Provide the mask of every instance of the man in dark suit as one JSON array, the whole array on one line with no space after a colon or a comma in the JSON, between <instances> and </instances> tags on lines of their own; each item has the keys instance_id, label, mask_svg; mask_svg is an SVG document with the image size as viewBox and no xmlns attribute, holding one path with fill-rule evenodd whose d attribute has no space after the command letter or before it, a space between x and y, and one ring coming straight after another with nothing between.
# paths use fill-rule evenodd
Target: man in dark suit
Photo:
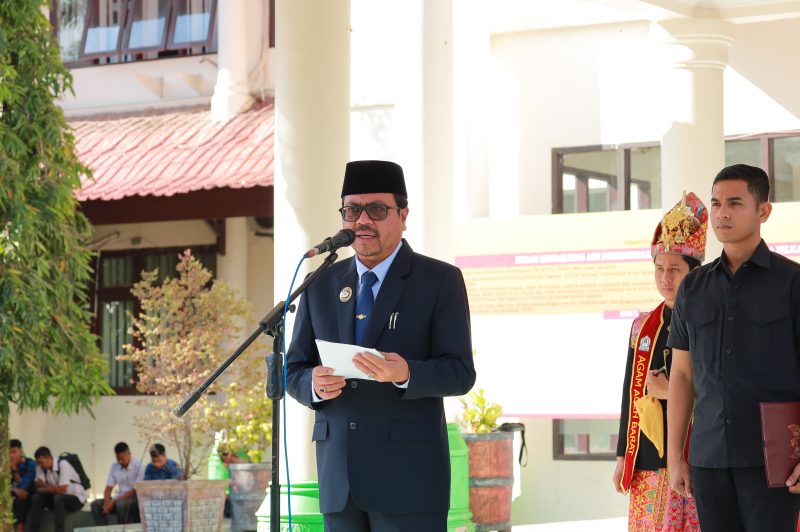
<instances>
[{"instance_id":1,"label":"man in dark suit","mask_svg":"<svg viewBox=\"0 0 800 532\"><path fill-rule=\"evenodd\" d=\"M317 412L312 438L316 445L321 507L326 531L445 531L450 494L450 462L442 397L466 394L476 381L472 358L468 301L463 278L457 267L415 253L402 237L408 212L406 187L401 167L386 161L356 161L347 164L342 192L342 225L356 232L355 257L335 263L309 287L300 301L292 342L287 354L287 389L292 397ZM383 358L362 351L354 357L355 366L365 374L365 379L344 379L321 365L315 339L372 347L381 352Z\"/></svg>"}]
</instances>

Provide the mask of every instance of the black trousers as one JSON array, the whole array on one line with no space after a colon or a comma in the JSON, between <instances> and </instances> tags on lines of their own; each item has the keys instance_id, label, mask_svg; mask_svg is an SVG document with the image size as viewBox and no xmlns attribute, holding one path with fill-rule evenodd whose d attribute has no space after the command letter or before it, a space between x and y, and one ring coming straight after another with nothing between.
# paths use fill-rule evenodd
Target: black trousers
<instances>
[{"instance_id":1,"label":"black trousers","mask_svg":"<svg viewBox=\"0 0 800 532\"><path fill-rule=\"evenodd\" d=\"M110 512L117 515L117 522L121 524L132 523L139 523L140 519L137 496L135 496L129 498L116 500ZM100 498L93 501L90 506L91 511L96 525L101 526L108 525L108 518L102 511L104 503L104 499Z\"/></svg>"},{"instance_id":2,"label":"black trousers","mask_svg":"<svg viewBox=\"0 0 800 532\"><path fill-rule=\"evenodd\" d=\"M691 467L691 480L702 532L796 532L800 505L800 496L789 493L787 488L768 488L764 468L734 468L716 469Z\"/></svg>"},{"instance_id":3,"label":"black trousers","mask_svg":"<svg viewBox=\"0 0 800 532\"><path fill-rule=\"evenodd\" d=\"M40 493L36 492L32 498L30 512L28 516L28 530L31 532L39 532L41 524L41 518L46 508L52 509L54 513L55 528L55 532L64 532L65 528L64 525L67 512L72 512L80 510L83 506L79 499L73 495L57 495L50 493Z\"/></svg>"},{"instance_id":4,"label":"black trousers","mask_svg":"<svg viewBox=\"0 0 800 532\"><path fill-rule=\"evenodd\" d=\"M325 532L408 532L412 531L427 532L445 532L447 528L447 511L432 513L387 513L367 512L359 507L349 494L346 506L341 512L323 514Z\"/></svg>"},{"instance_id":5,"label":"black trousers","mask_svg":"<svg viewBox=\"0 0 800 532\"><path fill-rule=\"evenodd\" d=\"M25 499L21 499L16 496L12 494L13 503L12 510L14 519L14 523L25 523L28 512L30 507L32 493Z\"/></svg>"}]
</instances>

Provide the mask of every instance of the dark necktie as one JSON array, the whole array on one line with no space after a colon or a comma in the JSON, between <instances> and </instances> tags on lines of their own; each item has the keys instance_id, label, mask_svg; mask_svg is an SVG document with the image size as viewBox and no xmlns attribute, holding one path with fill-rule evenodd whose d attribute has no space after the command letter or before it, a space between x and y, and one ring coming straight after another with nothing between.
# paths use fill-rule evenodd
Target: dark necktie
<instances>
[{"instance_id":1,"label":"dark necktie","mask_svg":"<svg viewBox=\"0 0 800 532\"><path fill-rule=\"evenodd\" d=\"M371 271L367 271L361 275L361 286L356 303L355 328L355 343L360 346L374 302L374 297L372 287L378 280L376 274Z\"/></svg>"}]
</instances>

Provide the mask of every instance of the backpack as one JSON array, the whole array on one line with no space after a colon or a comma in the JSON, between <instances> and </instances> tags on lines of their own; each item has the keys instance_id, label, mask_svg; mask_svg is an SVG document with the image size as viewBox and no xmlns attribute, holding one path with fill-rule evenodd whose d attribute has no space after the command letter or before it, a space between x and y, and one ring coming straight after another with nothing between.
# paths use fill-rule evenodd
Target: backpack
<instances>
[{"instance_id":1,"label":"backpack","mask_svg":"<svg viewBox=\"0 0 800 532\"><path fill-rule=\"evenodd\" d=\"M80 479L80 483L84 489L89 489L91 485L90 481L77 454L65 452L60 454L58 459L60 464L61 461L67 461L77 473Z\"/></svg>"}]
</instances>

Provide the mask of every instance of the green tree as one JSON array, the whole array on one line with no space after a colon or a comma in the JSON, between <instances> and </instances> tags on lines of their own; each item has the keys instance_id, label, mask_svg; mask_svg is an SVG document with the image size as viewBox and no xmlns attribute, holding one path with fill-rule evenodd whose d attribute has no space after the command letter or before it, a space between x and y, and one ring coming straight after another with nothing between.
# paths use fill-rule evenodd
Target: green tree
<instances>
[{"instance_id":1,"label":"green tree","mask_svg":"<svg viewBox=\"0 0 800 532\"><path fill-rule=\"evenodd\" d=\"M98 395L112 393L105 380L106 367L98 352L95 335L91 334L86 289L91 276L90 253L85 245L90 235L90 224L78 210L72 191L80 186L80 176L87 172L75 155L73 137L55 100L71 89L69 72L61 64L58 46L42 10L49 4L42 0L1 0L0 5L0 519L6 529L10 513L8 449L8 423L12 403L21 410L40 409L57 413L73 413L90 408Z\"/></svg>"}]
</instances>

